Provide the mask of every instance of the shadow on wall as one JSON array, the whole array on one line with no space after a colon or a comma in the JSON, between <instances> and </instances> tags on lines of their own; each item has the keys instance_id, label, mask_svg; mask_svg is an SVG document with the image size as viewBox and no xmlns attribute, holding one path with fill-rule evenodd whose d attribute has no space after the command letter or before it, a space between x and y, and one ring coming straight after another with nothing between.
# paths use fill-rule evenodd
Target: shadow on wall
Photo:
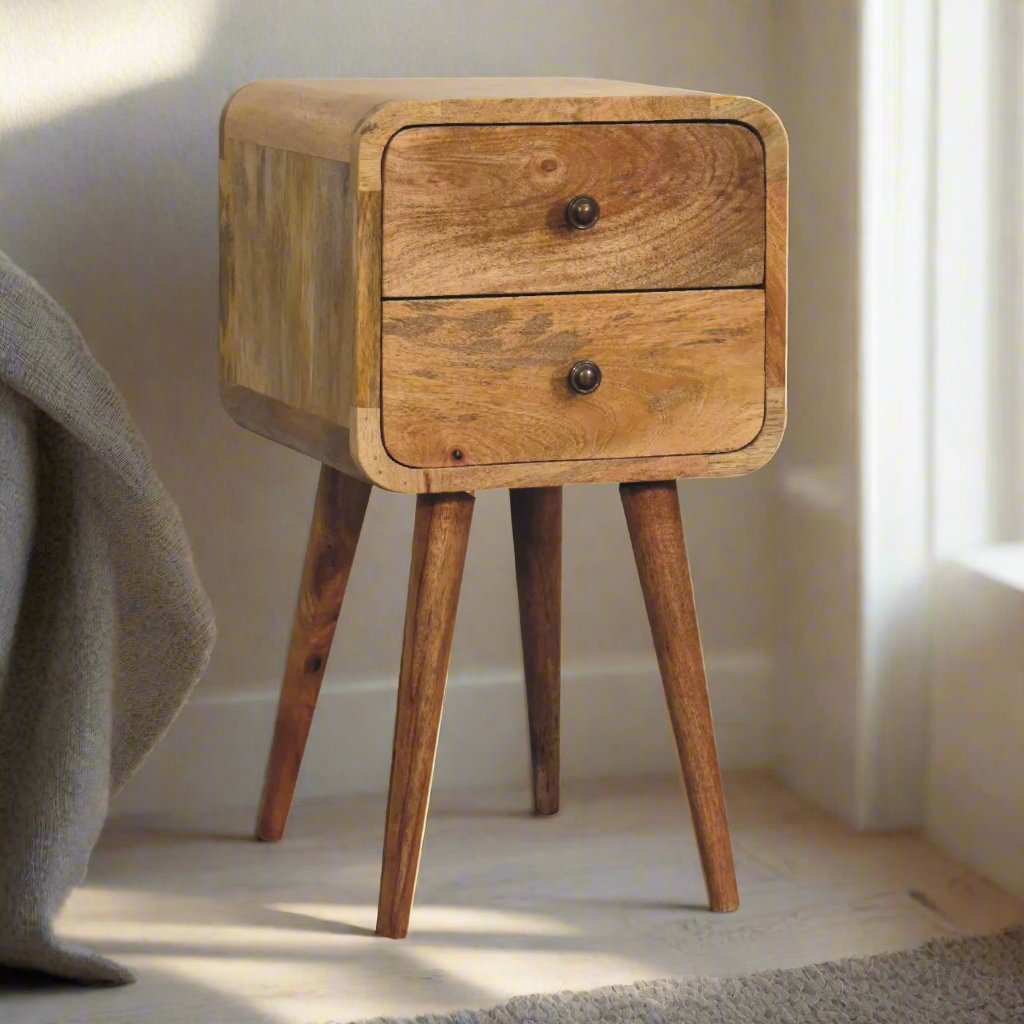
<instances>
[{"instance_id":1,"label":"shadow on wall","mask_svg":"<svg viewBox=\"0 0 1024 1024\"><path fill-rule=\"evenodd\" d=\"M108 97L8 131L0 140L5 182L3 247L65 305L120 388L153 452L159 472L179 503L219 619L220 641L201 693L273 693L277 687L316 479L315 463L232 426L220 406L217 385L217 126L222 105L235 88L254 78L293 75L568 74L601 75L757 94L765 81L764 24L770 5L752 1L726 13L715 3L650 2L646 18L622 2L448 4L442 13L390 0L341 4L296 0L283 23L280 5L196 1L174 5L160 34L145 33L142 46L152 48L151 68L127 26L132 18L116 3L101 17L65 0L41 15L24 15L9 46L59 47L50 63L67 96L74 91L63 76L97 77L109 62ZM714 651L771 644L771 550L764 517L770 478L764 473L748 480L689 484L683 488L706 645ZM650 640L618 498L612 487L590 487L566 502L565 657L595 660L631 652L651 659ZM359 680L396 677L413 511L411 498L375 493L341 625L331 676ZM519 664L513 565L506 498L492 491L478 501L452 663L453 674ZM179 52L178 66L169 70L162 46ZM118 70L120 61L132 64L134 85ZM583 16L591 29L581 37L572 30ZM138 88L140 77L175 76Z\"/></svg>"}]
</instances>

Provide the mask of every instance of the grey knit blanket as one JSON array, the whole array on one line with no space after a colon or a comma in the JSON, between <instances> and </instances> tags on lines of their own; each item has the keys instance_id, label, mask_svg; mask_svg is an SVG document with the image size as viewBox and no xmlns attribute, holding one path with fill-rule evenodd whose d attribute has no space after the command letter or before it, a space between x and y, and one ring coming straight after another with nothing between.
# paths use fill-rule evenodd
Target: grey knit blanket
<instances>
[{"instance_id":1,"label":"grey knit blanket","mask_svg":"<svg viewBox=\"0 0 1024 1024\"><path fill-rule=\"evenodd\" d=\"M123 785L170 724L207 663L215 636L211 608L198 580L178 512L154 474L147 451L109 377L95 361L71 319L41 288L0 252L0 964L50 973L85 983L123 983L134 979L130 971L88 950L59 941L51 922L73 888L82 881L112 795Z\"/></svg>"}]
</instances>

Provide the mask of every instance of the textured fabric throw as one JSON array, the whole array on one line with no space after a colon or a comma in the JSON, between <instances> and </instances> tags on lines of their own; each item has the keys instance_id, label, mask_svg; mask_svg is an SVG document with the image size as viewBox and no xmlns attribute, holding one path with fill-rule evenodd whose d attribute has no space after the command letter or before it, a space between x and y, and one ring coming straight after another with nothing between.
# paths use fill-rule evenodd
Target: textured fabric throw
<instances>
[{"instance_id":1,"label":"textured fabric throw","mask_svg":"<svg viewBox=\"0 0 1024 1024\"><path fill-rule=\"evenodd\" d=\"M215 633L209 604L197 578L178 512L154 475L146 449L110 379L93 358L71 320L38 285L0 253L0 964L50 973L85 983L123 983L133 979L130 971L85 949L60 942L51 922L73 887L82 881L112 795L126 781L171 722L208 661Z\"/></svg>"},{"instance_id":2,"label":"textured fabric throw","mask_svg":"<svg viewBox=\"0 0 1024 1024\"><path fill-rule=\"evenodd\" d=\"M495 1009L414 1018L417 1024L682 1024L984 1024L1018 1024L1024 1020L1024 929L996 935L954 940L935 940L913 951L825 963L801 968L776 970L739 977L674 979L603 988L588 992L518 997ZM369 1024L412 1024L395 1018L381 1018Z\"/></svg>"}]
</instances>

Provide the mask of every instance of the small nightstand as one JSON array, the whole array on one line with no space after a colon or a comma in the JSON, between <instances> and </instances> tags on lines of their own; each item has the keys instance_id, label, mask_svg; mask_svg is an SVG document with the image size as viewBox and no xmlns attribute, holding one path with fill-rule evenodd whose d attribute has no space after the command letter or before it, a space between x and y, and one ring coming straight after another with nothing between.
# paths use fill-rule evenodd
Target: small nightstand
<instances>
[{"instance_id":1,"label":"small nightstand","mask_svg":"<svg viewBox=\"0 0 1024 1024\"><path fill-rule=\"evenodd\" d=\"M616 82L580 79L267 80L244 87L226 105L221 140L221 382L225 405L239 424L318 459L323 464L257 829L262 840L281 839L371 487L418 494L394 738L377 931L392 938L406 935L416 882L445 684L475 489L510 488L536 810L549 815L558 809L562 484L618 481L662 674L712 910L733 910L738 896L675 479L743 475L767 463L780 443L785 423L788 145L775 113L751 99Z\"/></svg>"}]
</instances>

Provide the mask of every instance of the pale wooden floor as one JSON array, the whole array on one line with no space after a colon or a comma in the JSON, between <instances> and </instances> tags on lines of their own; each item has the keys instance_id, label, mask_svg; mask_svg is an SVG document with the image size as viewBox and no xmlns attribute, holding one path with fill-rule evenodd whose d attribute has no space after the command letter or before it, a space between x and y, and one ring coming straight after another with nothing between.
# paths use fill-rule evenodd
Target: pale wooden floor
<instances>
[{"instance_id":1,"label":"pale wooden floor","mask_svg":"<svg viewBox=\"0 0 1024 1024\"><path fill-rule=\"evenodd\" d=\"M73 897L60 922L63 933L133 965L141 975L138 985L108 990L8 988L0 992L0 1022L97 1022L321 1022L489 1005L519 993L597 986L659 976L742 972L913 946L933 936L990 931L1024 920L1024 906L914 835L859 836L801 802L765 776L746 774L726 779L743 905L735 915L713 915L703 910L703 889L682 798L667 780L567 787L558 818L538 820L527 813L528 793L512 791L436 795L432 805L411 937L398 943L372 936L384 800L355 800L297 807L284 843L273 847L250 841L247 813L191 822L122 823L107 834L86 887Z\"/></svg>"}]
</instances>

